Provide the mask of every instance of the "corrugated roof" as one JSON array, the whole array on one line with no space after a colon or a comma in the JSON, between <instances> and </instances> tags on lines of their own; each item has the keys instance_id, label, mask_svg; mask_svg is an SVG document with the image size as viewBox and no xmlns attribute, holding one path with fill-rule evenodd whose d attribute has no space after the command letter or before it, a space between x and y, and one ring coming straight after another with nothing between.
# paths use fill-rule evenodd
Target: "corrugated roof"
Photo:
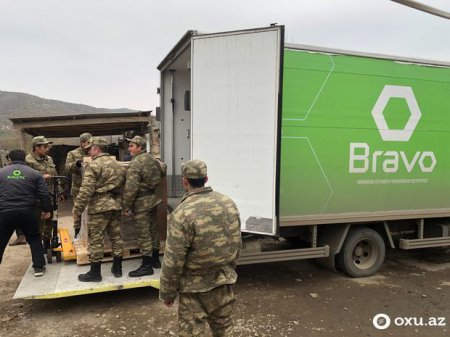
<instances>
[{"instance_id":1,"label":"corrugated roof","mask_svg":"<svg viewBox=\"0 0 450 337\"><path fill-rule=\"evenodd\" d=\"M78 137L81 133L88 132L96 136L115 135L119 135L126 131L134 131L139 134L148 133L148 127L150 122L153 117L150 116L151 111L140 111L138 112L116 113L88 114L73 115L38 117L28 117L10 118L14 128L22 131L33 136L42 135L53 138Z\"/></svg>"}]
</instances>

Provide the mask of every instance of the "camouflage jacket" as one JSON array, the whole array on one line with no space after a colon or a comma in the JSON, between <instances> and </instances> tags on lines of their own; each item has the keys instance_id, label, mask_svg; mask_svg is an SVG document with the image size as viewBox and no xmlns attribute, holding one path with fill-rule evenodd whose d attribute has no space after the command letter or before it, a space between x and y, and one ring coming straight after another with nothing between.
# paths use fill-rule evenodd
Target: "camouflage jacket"
<instances>
[{"instance_id":1,"label":"camouflage jacket","mask_svg":"<svg viewBox=\"0 0 450 337\"><path fill-rule=\"evenodd\" d=\"M77 195L81 185L82 179L82 167L77 167L75 163L79 160L83 161L83 157L88 156L80 147L69 152L68 152L65 164L65 168L67 175L71 175L72 182L71 193L74 199L75 199Z\"/></svg>"},{"instance_id":2,"label":"camouflage jacket","mask_svg":"<svg viewBox=\"0 0 450 337\"><path fill-rule=\"evenodd\" d=\"M42 175L47 174L54 176L58 175L55 164L50 156L46 156L42 157L32 151L31 153L26 156L25 161L27 165L41 173ZM53 192L53 186L51 180L46 180L46 182L50 192Z\"/></svg>"},{"instance_id":3,"label":"camouflage jacket","mask_svg":"<svg viewBox=\"0 0 450 337\"><path fill-rule=\"evenodd\" d=\"M229 197L214 191L209 187L203 187L186 194L183 198L181 203L170 216L162 269L160 281L160 300L173 300L179 291L180 293L205 292L224 284L235 284L237 277L235 269L241 246L240 222L239 213L235 204Z\"/></svg>"},{"instance_id":4,"label":"camouflage jacket","mask_svg":"<svg viewBox=\"0 0 450 337\"><path fill-rule=\"evenodd\" d=\"M125 179L123 167L113 158L107 153L103 153L98 156L93 158L92 162L87 165L85 169L84 174L79 192L74 204L73 211L76 215L80 215L88 205L88 214L94 214L112 210L121 210L121 189Z\"/></svg>"},{"instance_id":5,"label":"camouflage jacket","mask_svg":"<svg viewBox=\"0 0 450 337\"><path fill-rule=\"evenodd\" d=\"M161 173L157 163L153 156L143 151L133 156L126 173L126 179L125 188L123 196L123 209L127 211L140 212L151 209L158 205L162 201L155 194L155 188L161 180Z\"/></svg>"}]
</instances>

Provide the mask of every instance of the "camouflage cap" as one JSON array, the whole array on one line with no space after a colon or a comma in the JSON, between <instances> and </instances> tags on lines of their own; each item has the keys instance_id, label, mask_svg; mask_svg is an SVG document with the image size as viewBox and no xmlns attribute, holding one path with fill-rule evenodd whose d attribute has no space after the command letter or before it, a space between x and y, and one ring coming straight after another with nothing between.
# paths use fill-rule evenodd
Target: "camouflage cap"
<instances>
[{"instance_id":1,"label":"camouflage cap","mask_svg":"<svg viewBox=\"0 0 450 337\"><path fill-rule=\"evenodd\" d=\"M85 142L90 140L92 137L93 136L89 133L82 133L79 137L79 141L81 142Z\"/></svg>"},{"instance_id":2,"label":"camouflage cap","mask_svg":"<svg viewBox=\"0 0 450 337\"><path fill-rule=\"evenodd\" d=\"M39 145L53 144L52 143L52 142L47 140L44 136L37 136L32 139L32 145L33 147Z\"/></svg>"},{"instance_id":3,"label":"camouflage cap","mask_svg":"<svg viewBox=\"0 0 450 337\"><path fill-rule=\"evenodd\" d=\"M92 137L89 141L89 143L84 147L85 149L89 148L94 145L104 146L108 145L108 143L106 139L102 137Z\"/></svg>"},{"instance_id":4,"label":"camouflage cap","mask_svg":"<svg viewBox=\"0 0 450 337\"><path fill-rule=\"evenodd\" d=\"M203 161L199 160L190 160L183 163L182 162L181 169L181 175L189 179L198 179L205 178L207 175L207 167L205 163Z\"/></svg>"},{"instance_id":5,"label":"camouflage cap","mask_svg":"<svg viewBox=\"0 0 450 337\"><path fill-rule=\"evenodd\" d=\"M137 145L143 148L146 148L146 139L140 136L135 136L131 139L127 138L128 141Z\"/></svg>"}]
</instances>

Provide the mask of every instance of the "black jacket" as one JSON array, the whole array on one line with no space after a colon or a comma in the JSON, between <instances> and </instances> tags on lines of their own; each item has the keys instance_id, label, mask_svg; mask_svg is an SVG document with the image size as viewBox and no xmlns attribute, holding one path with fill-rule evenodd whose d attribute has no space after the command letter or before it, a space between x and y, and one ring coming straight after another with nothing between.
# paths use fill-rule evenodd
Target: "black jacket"
<instances>
[{"instance_id":1,"label":"black jacket","mask_svg":"<svg viewBox=\"0 0 450 337\"><path fill-rule=\"evenodd\" d=\"M51 211L51 205L49 196L48 187L40 173L30 167L25 162L15 161L0 170L0 212L11 211L30 208L35 208L37 198L41 201L42 209L45 213Z\"/></svg>"}]
</instances>

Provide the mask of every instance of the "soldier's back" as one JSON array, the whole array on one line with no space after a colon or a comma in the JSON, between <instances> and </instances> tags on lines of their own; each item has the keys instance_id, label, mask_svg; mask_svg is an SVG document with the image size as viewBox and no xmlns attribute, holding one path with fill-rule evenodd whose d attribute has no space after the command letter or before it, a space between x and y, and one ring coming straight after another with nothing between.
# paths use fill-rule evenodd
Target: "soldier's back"
<instances>
[{"instance_id":1,"label":"soldier's back","mask_svg":"<svg viewBox=\"0 0 450 337\"><path fill-rule=\"evenodd\" d=\"M234 202L227 196L218 192L212 191L212 189L207 187L204 193L197 193L190 196L186 199L174 213L175 218L180 216L185 219L185 223L195 235L192 240L188 260L186 263L188 269L200 271L204 270L206 271L217 266L222 266L234 263L238 256L241 242L239 212Z\"/></svg>"},{"instance_id":2,"label":"soldier's back","mask_svg":"<svg viewBox=\"0 0 450 337\"><path fill-rule=\"evenodd\" d=\"M156 161L151 154L147 153L142 153L135 158L131 163L131 165L136 165L139 169L141 176L141 183L145 188L150 189L155 188L158 184L160 180L160 173Z\"/></svg>"},{"instance_id":3,"label":"soldier's back","mask_svg":"<svg viewBox=\"0 0 450 337\"><path fill-rule=\"evenodd\" d=\"M98 182L96 192L104 192L114 190L119 188L123 185L125 178L124 174L125 174L124 168L118 163L114 157L105 154L98 157L93 160L90 165L95 173L96 171Z\"/></svg>"},{"instance_id":4,"label":"soldier's back","mask_svg":"<svg viewBox=\"0 0 450 337\"><path fill-rule=\"evenodd\" d=\"M85 208L85 203L89 201L88 214L93 214L100 213L111 210L120 210L122 206L121 195L121 190L125 179L123 167L116 161L114 157L110 157L109 154L101 154L90 162L86 168L83 180L74 208L81 212ZM94 190L92 198L87 191Z\"/></svg>"}]
</instances>

